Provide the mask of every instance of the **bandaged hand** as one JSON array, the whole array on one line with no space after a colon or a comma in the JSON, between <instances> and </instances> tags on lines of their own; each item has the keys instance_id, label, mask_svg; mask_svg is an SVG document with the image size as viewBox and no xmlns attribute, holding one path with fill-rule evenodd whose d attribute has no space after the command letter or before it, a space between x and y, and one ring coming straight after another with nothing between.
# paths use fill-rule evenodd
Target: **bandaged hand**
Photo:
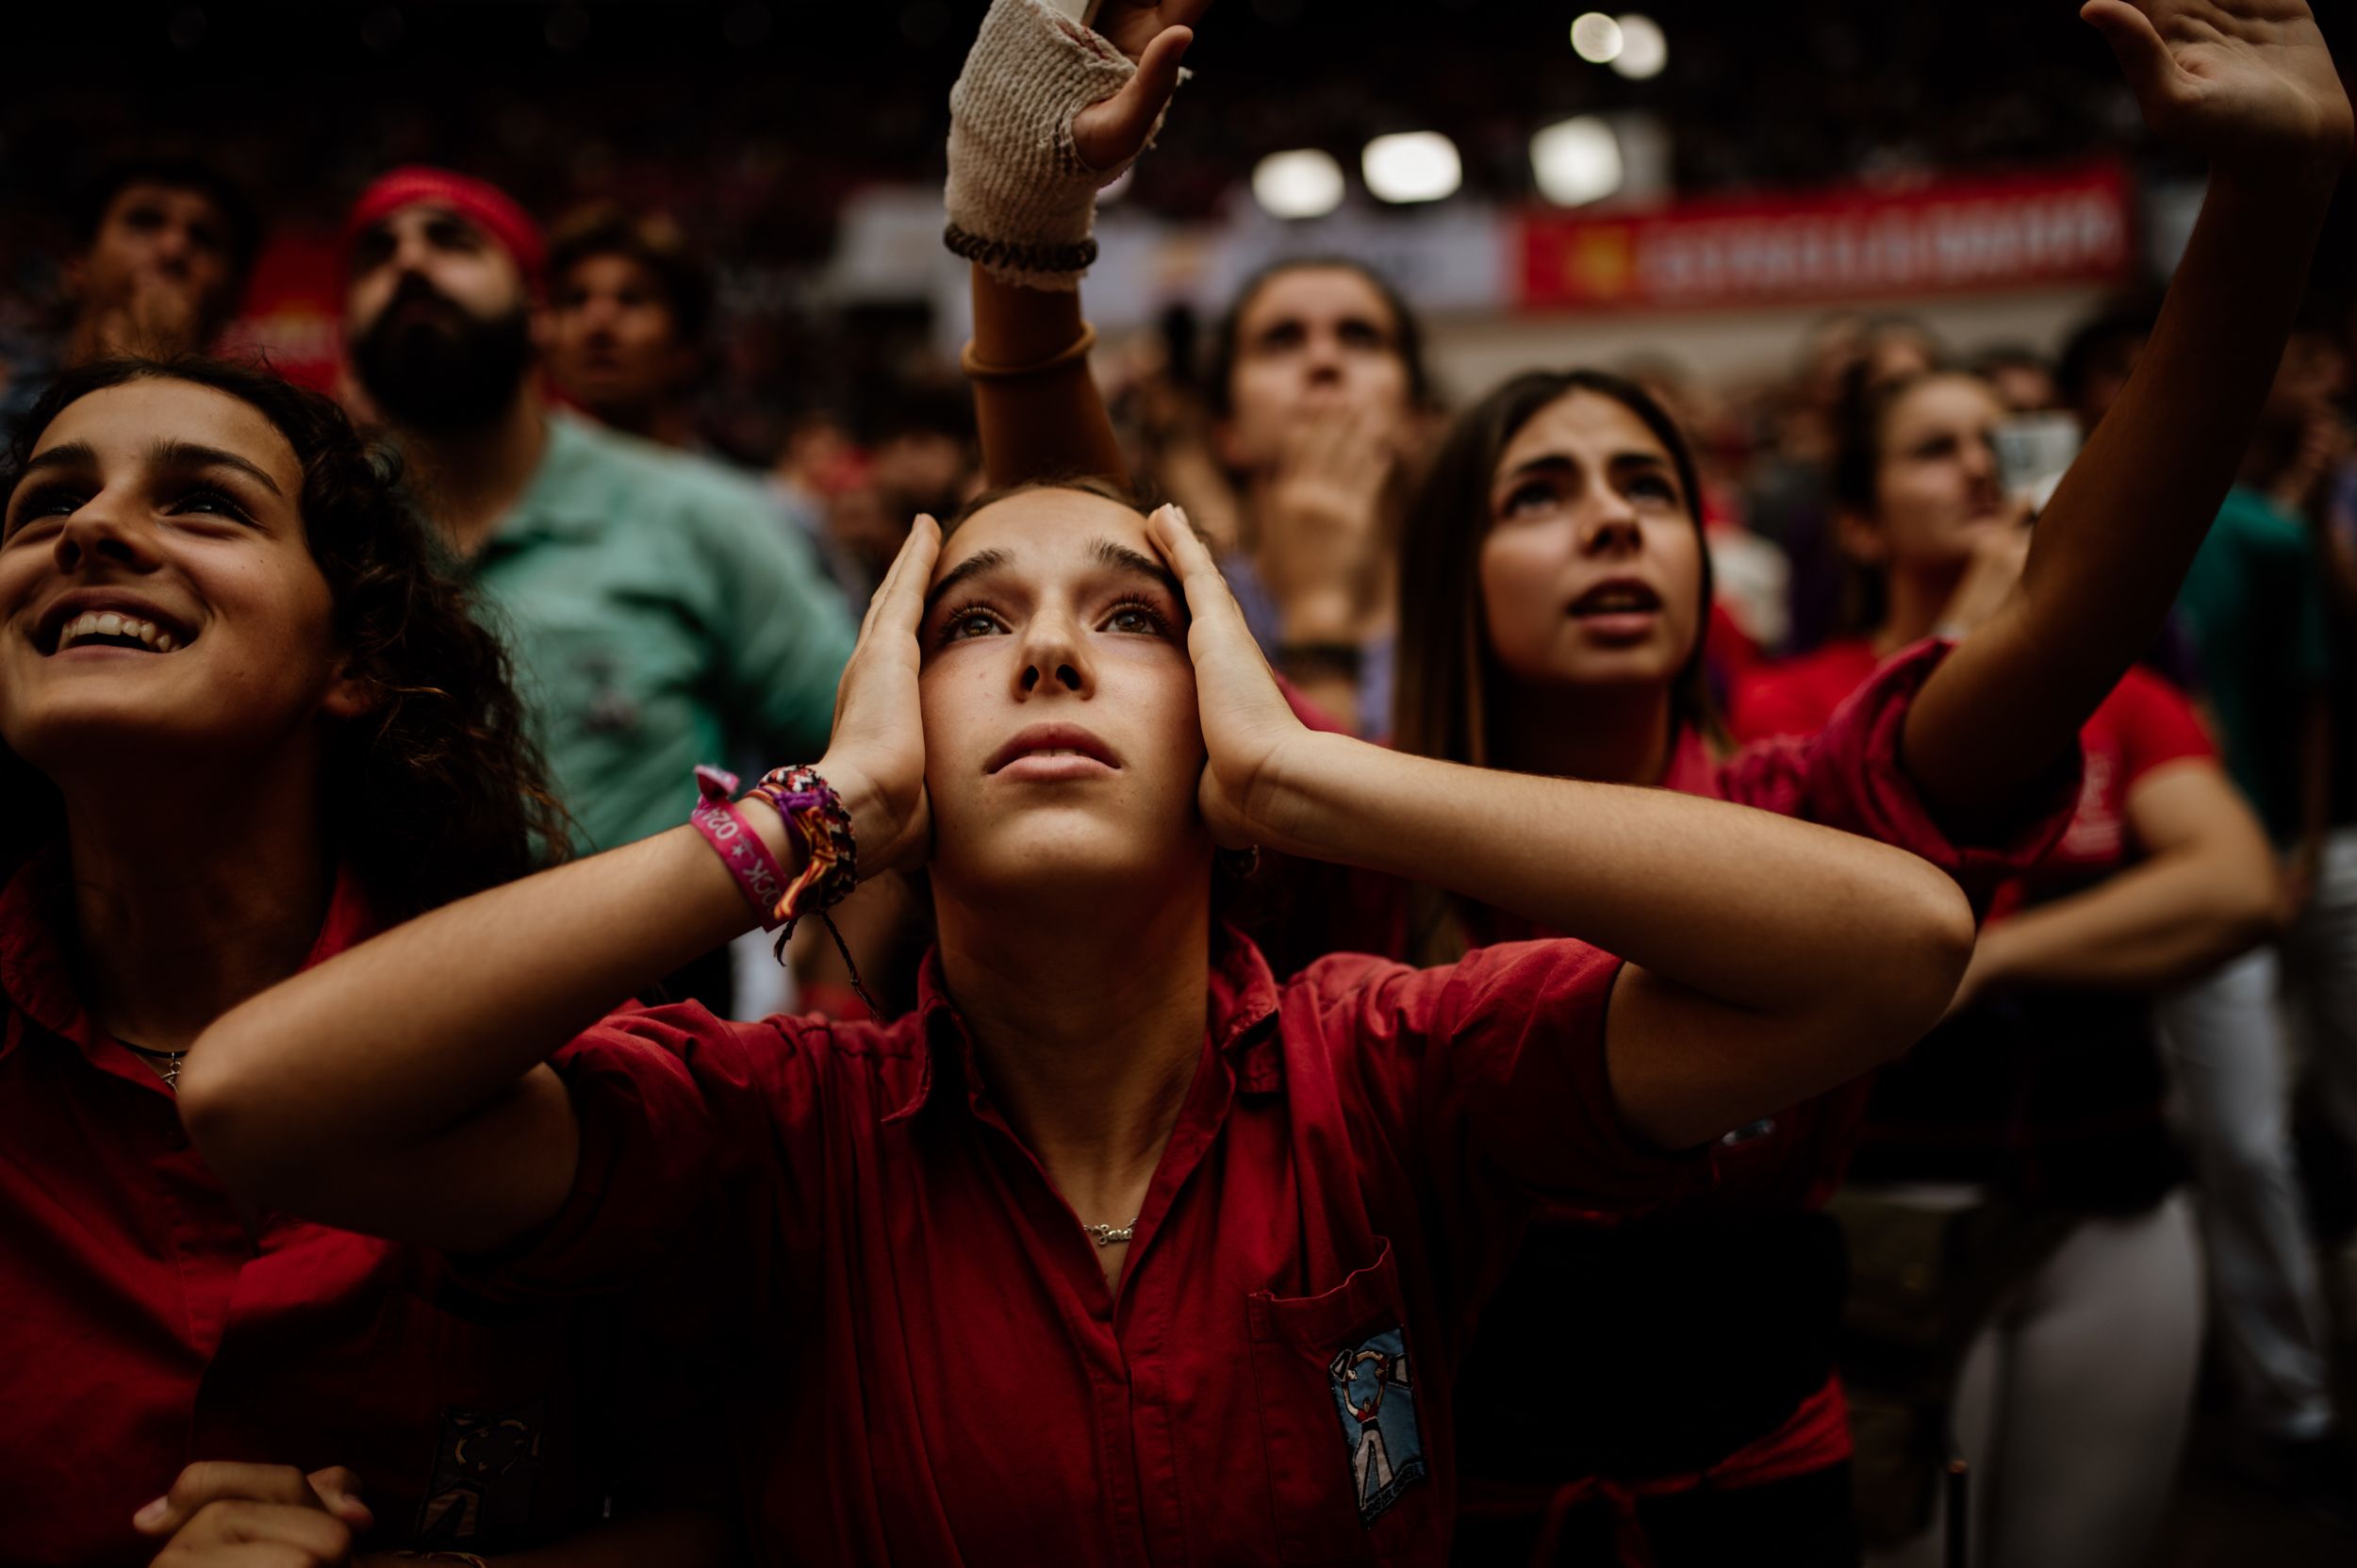
<instances>
[{"instance_id":1,"label":"bandaged hand","mask_svg":"<svg viewBox=\"0 0 2357 1568\"><path fill-rule=\"evenodd\" d=\"M1162 25L1155 16L1200 9L1202 6L1121 7L1123 43L1088 28L1040 0L995 0L951 94L946 243L1008 285L1047 289L1072 289L1097 254L1093 232L1096 192L1123 173L1158 130L1192 35L1184 25ZM1149 32L1133 56L1124 50L1128 33Z\"/></svg>"}]
</instances>

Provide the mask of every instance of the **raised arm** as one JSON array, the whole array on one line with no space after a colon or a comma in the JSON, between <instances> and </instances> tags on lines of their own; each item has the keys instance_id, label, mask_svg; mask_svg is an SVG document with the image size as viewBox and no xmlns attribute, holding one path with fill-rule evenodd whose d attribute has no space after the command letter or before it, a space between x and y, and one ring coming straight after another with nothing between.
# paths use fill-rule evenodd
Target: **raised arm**
<instances>
[{"instance_id":1,"label":"raised arm","mask_svg":"<svg viewBox=\"0 0 2357 1568\"><path fill-rule=\"evenodd\" d=\"M1194 23L1211 0L1108 0L1091 31L1039 0L997 0L953 93L948 199L950 244L972 257L974 336L966 354L987 479L994 487L1050 476L1096 475L1127 482L1126 465L1087 360L1088 332L1077 288L1094 243L1090 238L1096 191L1128 166L1149 142L1178 80Z\"/></svg>"},{"instance_id":2,"label":"raised arm","mask_svg":"<svg viewBox=\"0 0 2357 1568\"><path fill-rule=\"evenodd\" d=\"M2153 334L2131 379L2041 515L2018 593L1943 664L1914 702L1903 738L1904 763L1936 810L1962 823L2002 813L2069 748L2081 726L2158 632L2190 562L2232 483L2285 341L2332 190L2351 152L2351 108L2306 5L2293 0L2091 0L2081 13L2105 35L2154 130L2210 157L2208 194Z\"/></svg>"},{"instance_id":3,"label":"raised arm","mask_svg":"<svg viewBox=\"0 0 2357 1568\"><path fill-rule=\"evenodd\" d=\"M1201 803L1223 843L1254 843L1439 885L1576 936L1629 961L1607 1023L1607 1052L1618 1107L1633 1128L1663 1147L1687 1147L1847 1081L1904 1049L1943 1011L1972 947L1972 917L1959 890L1923 861L1873 841L1750 809L1671 793L1461 767L1304 729L1284 702L1210 555L1168 507L1149 529L1184 585L1208 755Z\"/></svg>"}]
</instances>

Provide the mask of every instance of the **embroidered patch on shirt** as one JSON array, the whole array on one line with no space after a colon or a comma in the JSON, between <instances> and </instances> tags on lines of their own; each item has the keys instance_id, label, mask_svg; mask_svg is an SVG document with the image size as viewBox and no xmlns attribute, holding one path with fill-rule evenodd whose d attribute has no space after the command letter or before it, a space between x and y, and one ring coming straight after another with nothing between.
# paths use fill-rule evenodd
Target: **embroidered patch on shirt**
<instances>
[{"instance_id":1,"label":"embroidered patch on shirt","mask_svg":"<svg viewBox=\"0 0 2357 1568\"><path fill-rule=\"evenodd\" d=\"M544 1406L537 1404L508 1411L485 1411L453 1406L444 1410L433 1475L420 1510L415 1543L420 1547L494 1544L529 1526L545 1422Z\"/></svg>"},{"instance_id":2,"label":"embroidered patch on shirt","mask_svg":"<svg viewBox=\"0 0 2357 1568\"><path fill-rule=\"evenodd\" d=\"M1426 1466L1410 1378L1410 1362L1402 1329L1393 1329L1339 1352L1328 1364L1331 1386L1351 1460L1355 1497L1362 1526L1372 1527L1411 1484L1426 1477Z\"/></svg>"}]
</instances>

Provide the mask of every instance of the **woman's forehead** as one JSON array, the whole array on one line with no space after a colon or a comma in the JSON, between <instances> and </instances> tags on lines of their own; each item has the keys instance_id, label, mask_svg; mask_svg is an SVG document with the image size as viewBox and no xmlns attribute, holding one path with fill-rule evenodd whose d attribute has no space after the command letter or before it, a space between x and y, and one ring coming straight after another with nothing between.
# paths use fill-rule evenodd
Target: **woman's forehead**
<instances>
[{"instance_id":1,"label":"woman's forehead","mask_svg":"<svg viewBox=\"0 0 2357 1568\"><path fill-rule=\"evenodd\" d=\"M1355 269L1337 265L1308 265L1288 268L1264 280L1246 302L1241 318L1246 332L1276 318L1294 316L1368 315L1387 328L1393 327L1391 305L1377 287Z\"/></svg>"},{"instance_id":2,"label":"woman's forehead","mask_svg":"<svg viewBox=\"0 0 2357 1568\"><path fill-rule=\"evenodd\" d=\"M1891 406L1887 423L1890 428L1929 423L1947 423L1957 420L1981 421L2003 416L2003 406L1995 389L1976 376L1958 373L1940 373L1924 378L1908 387Z\"/></svg>"},{"instance_id":3,"label":"woman's forehead","mask_svg":"<svg viewBox=\"0 0 2357 1568\"><path fill-rule=\"evenodd\" d=\"M1565 450L1575 455L1607 457L1628 452L1640 452L1669 461L1671 456L1663 442L1640 416L1616 399L1583 389L1574 389L1555 400L1530 418L1508 443L1500 457L1499 471L1506 472L1544 454Z\"/></svg>"},{"instance_id":4,"label":"woman's forehead","mask_svg":"<svg viewBox=\"0 0 2357 1568\"><path fill-rule=\"evenodd\" d=\"M1015 569L1040 569L1093 563L1097 543L1106 539L1151 556L1158 554L1146 529L1146 520L1128 504L1080 490L1038 489L1004 498L977 511L959 525L942 550L932 576L937 580L984 550L1000 553Z\"/></svg>"},{"instance_id":5,"label":"woman's forehead","mask_svg":"<svg viewBox=\"0 0 2357 1568\"><path fill-rule=\"evenodd\" d=\"M208 387L164 377L145 377L88 393L60 410L36 443L35 454L72 442L93 449L103 460L132 459L166 441L215 448L247 460L277 479L283 493L292 496L300 487L301 469L290 442L259 410L239 398Z\"/></svg>"}]
</instances>

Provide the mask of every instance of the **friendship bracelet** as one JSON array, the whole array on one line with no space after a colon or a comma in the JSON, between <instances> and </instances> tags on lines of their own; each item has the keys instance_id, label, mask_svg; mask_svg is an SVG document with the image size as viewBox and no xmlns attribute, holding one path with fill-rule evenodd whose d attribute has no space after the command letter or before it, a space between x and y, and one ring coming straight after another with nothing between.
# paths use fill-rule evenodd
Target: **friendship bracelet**
<instances>
[{"instance_id":1,"label":"friendship bracelet","mask_svg":"<svg viewBox=\"0 0 2357 1568\"><path fill-rule=\"evenodd\" d=\"M857 886L856 846L850 816L832 788L811 766L798 766L771 770L750 791L769 802L801 837L806 849L805 866L785 888L774 908L775 925L765 929L782 929L775 949L780 963L801 915L816 912L843 959L852 988L876 1019L886 1015L865 988L848 946L827 910L849 895Z\"/></svg>"},{"instance_id":2,"label":"friendship bracelet","mask_svg":"<svg viewBox=\"0 0 2357 1568\"><path fill-rule=\"evenodd\" d=\"M1080 336L1074 342L1048 357L1023 366L997 366L984 364L975 357L975 344L968 340L960 353L960 368L968 378L978 380L1012 380L1043 374L1084 360L1097 343L1097 334L1093 324L1084 322Z\"/></svg>"},{"instance_id":3,"label":"friendship bracelet","mask_svg":"<svg viewBox=\"0 0 2357 1568\"><path fill-rule=\"evenodd\" d=\"M759 834L738 811L732 799L739 785L735 774L701 765L694 770L700 797L689 817L735 879L743 894L762 920L764 931L775 930L784 917L781 910L790 889L787 877Z\"/></svg>"},{"instance_id":4,"label":"friendship bracelet","mask_svg":"<svg viewBox=\"0 0 2357 1568\"><path fill-rule=\"evenodd\" d=\"M809 910L828 908L849 895L857 886L856 850L850 817L832 786L812 767L799 766L772 769L750 792L768 801L802 837L807 852L802 869L784 886L772 910L775 920L789 939L797 920Z\"/></svg>"},{"instance_id":5,"label":"friendship bracelet","mask_svg":"<svg viewBox=\"0 0 2357 1568\"><path fill-rule=\"evenodd\" d=\"M781 931L774 951L781 966L797 922L804 913L817 912L844 962L851 987L876 1019L885 1014L865 988L846 942L825 909L848 896L857 883L855 844L849 817L833 789L809 767L774 769L750 791L769 803L803 840L808 854L801 872L790 880L732 800L740 783L733 773L702 765L694 770L700 796L689 818L726 865L766 931Z\"/></svg>"},{"instance_id":6,"label":"friendship bracelet","mask_svg":"<svg viewBox=\"0 0 2357 1568\"><path fill-rule=\"evenodd\" d=\"M400 1560L424 1561L448 1561L468 1564L474 1568L492 1568L487 1560L476 1554L458 1550L438 1549L435 1550L396 1550L386 1555Z\"/></svg>"}]
</instances>

